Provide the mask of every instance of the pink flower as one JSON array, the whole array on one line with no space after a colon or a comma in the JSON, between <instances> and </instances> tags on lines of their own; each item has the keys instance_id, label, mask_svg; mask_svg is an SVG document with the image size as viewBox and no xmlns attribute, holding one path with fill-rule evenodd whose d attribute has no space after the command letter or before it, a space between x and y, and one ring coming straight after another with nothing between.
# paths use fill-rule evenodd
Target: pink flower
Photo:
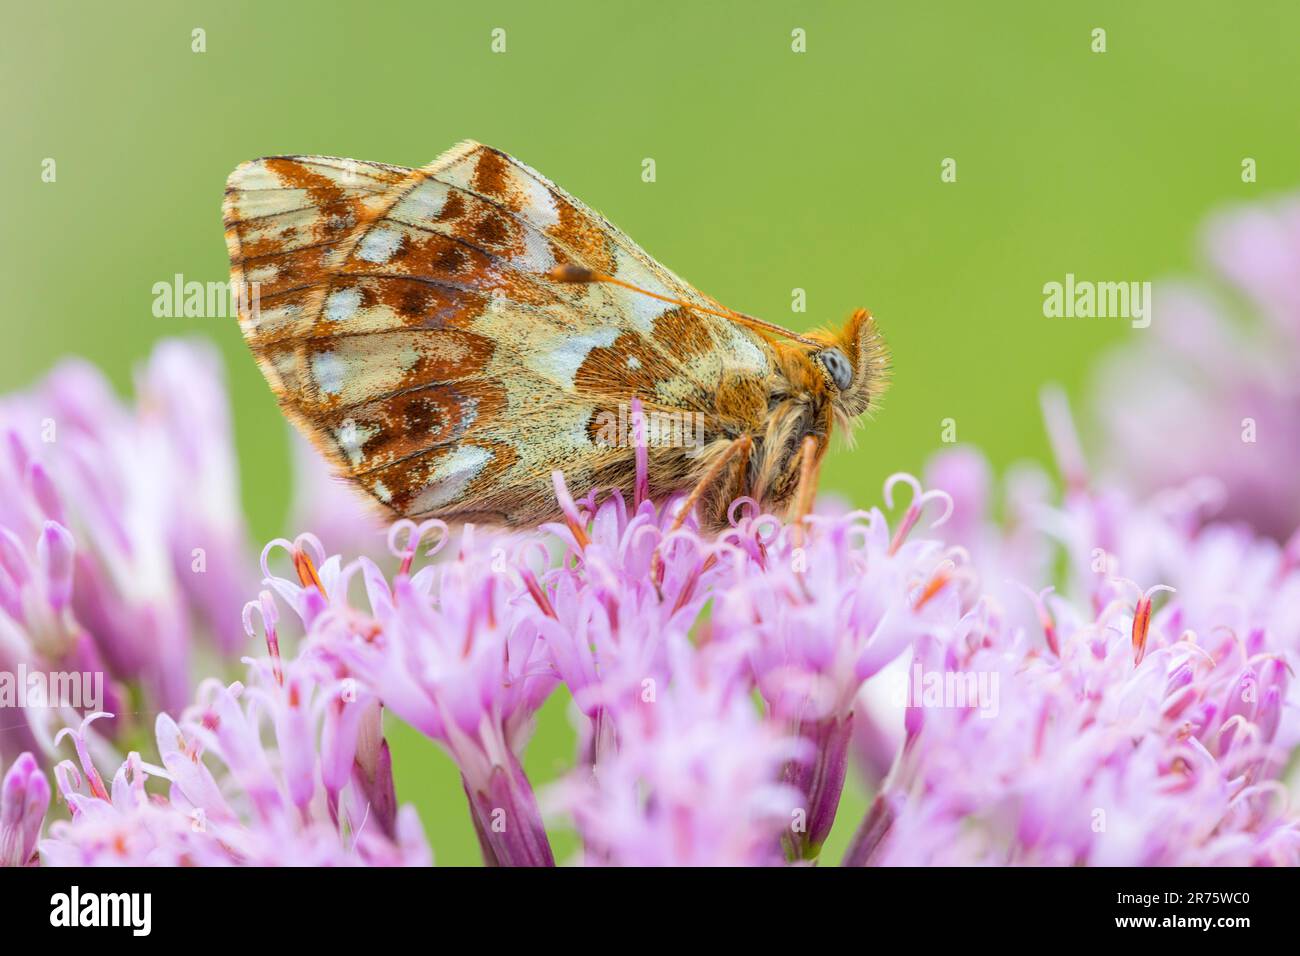
<instances>
[{"instance_id":1,"label":"pink flower","mask_svg":"<svg viewBox=\"0 0 1300 956\"><path fill-rule=\"evenodd\" d=\"M1228 287L1186 282L1157 286L1151 330L1135 334L1135 343L1116 352L1098 374L1095 392L1107 464L1139 493L1152 493L1196 479L1214 479L1219 489L1218 515L1226 520L1246 520L1259 531L1283 541L1300 526L1300 508L1292 477L1300 466L1300 343L1300 198L1289 197L1269 205L1255 204L1226 211L1209 221L1203 242L1210 261ZM1248 321L1239 321L1233 302L1244 294Z\"/></svg>"},{"instance_id":2,"label":"pink flower","mask_svg":"<svg viewBox=\"0 0 1300 956\"><path fill-rule=\"evenodd\" d=\"M693 518L688 517L681 528L673 530L678 499L659 507L644 497L644 480L638 481L639 494L630 507L620 492L614 490L599 503L595 489L580 503L574 502L560 474L555 475L557 497L566 521L544 526L562 544L563 556L559 563L549 560L547 547L538 541L521 547L514 568L534 602L529 612L546 643L555 673L564 681L585 718L581 763L592 765L618 740L617 718L626 702L635 701L645 680L668 680L667 644L689 633L713 591L732 574L730 566L717 560L724 549L698 535ZM661 562L658 581L654 573L656 548ZM645 477L644 460L638 473Z\"/></svg>"},{"instance_id":3,"label":"pink flower","mask_svg":"<svg viewBox=\"0 0 1300 956\"><path fill-rule=\"evenodd\" d=\"M0 427L6 438L0 459L0 534L3 538L0 581L0 658L50 672L83 671L110 675L104 706L117 710L117 684L137 684L150 707L180 708L190 697L191 629L197 622L227 656L243 643L235 613L250 587L249 552L237 491L225 392L215 354L206 346L173 342L161 344L139 375L137 406L124 407L97 370L76 360L62 363L40 386L0 403ZM34 745L48 753L52 728L37 719L26 736L0 747Z\"/></svg>"},{"instance_id":4,"label":"pink flower","mask_svg":"<svg viewBox=\"0 0 1300 956\"><path fill-rule=\"evenodd\" d=\"M362 578L370 607L358 611L338 598L309 623L309 638L318 654L342 676L353 679L401 718L448 750L461 773L486 861L496 865L553 865L553 859L531 787L518 757L531 731L534 715L557 683L532 613L532 597L506 572L505 555L519 543L510 536L481 536L467 526L458 538L453 559L408 573L420 542L435 534L434 552L454 539L439 521L416 528L411 522L398 522L389 538L403 565L390 585L371 560L363 558L343 568L336 585L325 585L331 594L346 595L351 578Z\"/></svg>"},{"instance_id":5,"label":"pink flower","mask_svg":"<svg viewBox=\"0 0 1300 956\"><path fill-rule=\"evenodd\" d=\"M37 861L36 845L50 800L50 787L31 753L22 753L6 772L0 785L0 866L22 866L35 865Z\"/></svg>"},{"instance_id":6,"label":"pink flower","mask_svg":"<svg viewBox=\"0 0 1300 956\"><path fill-rule=\"evenodd\" d=\"M1151 334L1107 393L1109 438L1131 480L1096 476L1058 392L1044 397L1063 493L1037 468L1014 469L1000 487L978 451L959 447L935 456L921 481L900 473L885 484L882 507L819 510L792 526L739 499L723 534L703 535L681 496L651 501L647 449L639 446L632 489L571 489L555 474L557 521L510 534L402 520L388 528L388 555L373 556L375 527L316 463L300 471L299 512L314 531L265 546L258 593L239 508L225 399L213 354L176 343L161 346L139 378L137 407L121 405L95 370L74 362L0 408L0 668L107 672L109 701L136 700L156 719L150 756L111 750L128 735L97 707L60 707L13 722L0 747L49 753L67 737L77 752L52 770L70 816L41 833L51 788L30 752L17 758L0 784L0 864L385 865L430 862L413 808L399 804L383 720L400 719L438 743L458 769L487 864L553 865L550 841L522 759L538 709L562 683L571 693L582 736L573 771L547 794L546 807L576 826L586 863L598 865L775 865L819 861L855 756L874 798L843 862L853 865L1300 865L1300 817L1288 794L1291 757L1299 743L1300 517L1292 487L1300 422L1300 285L1296 279L1298 208L1292 203L1231 214L1210 228L1210 257L1262 317L1249 336L1223 320L1228 309L1201 290L1161 290ZM197 635L227 660L250 639L264 640L269 656L246 660L246 680L212 677L190 687Z\"/></svg>"},{"instance_id":7,"label":"pink flower","mask_svg":"<svg viewBox=\"0 0 1300 956\"><path fill-rule=\"evenodd\" d=\"M147 364L137 373L137 420L151 440L159 442L169 480L164 507L172 567L183 598L225 655L236 655L244 646L244 635L229 609L242 601L252 583L247 568L250 545L243 517L228 400L219 355L206 344L170 339L159 344Z\"/></svg>"},{"instance_id":8,"label":"pink flower","mask_svg":"<svg viewBox=\"0 0 1300 956\"><path fill-rule=\"evenodd\" d=\"M635 703L624 702L620 711L618 748L607 753L592 770L581 769L550 793L552 807L571 813L586 847L586 863L645 866L745 866L781 863L780 838L799 813L802 796L779 781L782 766L803 754L800 741L785 734L777 723L763 719L751 704L743 659L730 647L714 643L698 649L682 638L670 641L671 681L661 686L651 678Z\"/></svg>"},{"instance_id":9,"label":"pink flower","mask_svg":"<svg viewBox=\"0 0 1300 956\"><path fill-rule=\"evenodd\" d=\"M79 730L66 732L76 745L78 762L64 761L55 768L60 790L72 814L71 820L54 823L39 849L46 865L297 865L427 865L431 859L413 808L396 806L388 760L373 700L355 697L314 660L302 657L283 666L283 684L268 661L249 662L250 685L204 682L197 703L177 722L165 713L158 716L155 729L160 765L149 764L132 752L108 783L100 776L86 748L85 725L102 715L91 715ZM169 782L166 796L146 793L145 780L151 776Z\"/></svg>"},{"instance_id":10,"label":"pink flower","mask_svg":"<svg viewBox=\"0 0 1300 956\"><path fill-rule=\"evenodd\" d=\"M713 637L745 650L758 690L770 714L808 744L804 756L786 766L783 778L805 796L806 825L786 834L792 858L815 859L834 822L845 777L856 702L863 684L921 637L955 620L957 609L955 566L937 541L908 537L931 501L940 506L933 524L942 525L952 506L945 493L924 492L912 476L896 475L885 484L886 503L893 504L893 490L899 482L911 486L913 497L893 533L880 510L810 518L811 530L783 527L768 515L742 521L735 533L762 543L757 560L740 550L733 562L736 577L714 595Z\"/></svg>"},{"instance_id":11,"label":"pink flower","mask_svg":"<svg viewBox=\"0 0 1300 956\"><path fill-rule=\"evenodd\" d=\"M1279 776L1297 733L1283 715L1294 692L1290 674L1300 637L1300 571L1282 548L1242 527L1201 523L1204 499L1193 485L1136 502L1115 491L1073 490L1063 505L1038 512L1041 534L1060 543L1065 561L1064 591L1020 594L1031 615L1014 614L989 595L964 602L958 626L919 638L909 667L904 744L846 859L851 863L926 865L1002 864L1115 865L1295 864L1300 861L1300 827ZM996 531L971 532L998 552ZM986 554L976 545L971 569L980 569Z\"/></svg>"},{"instance_id":12,"label":"pink flower","mask_svg":"<svg viewBox=\"0 0 1300 956\"><path fill-rule=\"evenodd\" d=\"M17 674L72 673L90 675L82 684L89 693L97 684L103 692L102 701L64 700L55 696L40 703L9 701L0 693L0 743L5 751L33 745L48 753L56 727L78 719L77 707L116 705L123 697L120 687L103 682L105 667L98 646L79 624L70 608L76 553L72 534L56 521L46 520L30 545L13 531L0 526L0 671L17 681Z\"/></svg>"}]
</instances>

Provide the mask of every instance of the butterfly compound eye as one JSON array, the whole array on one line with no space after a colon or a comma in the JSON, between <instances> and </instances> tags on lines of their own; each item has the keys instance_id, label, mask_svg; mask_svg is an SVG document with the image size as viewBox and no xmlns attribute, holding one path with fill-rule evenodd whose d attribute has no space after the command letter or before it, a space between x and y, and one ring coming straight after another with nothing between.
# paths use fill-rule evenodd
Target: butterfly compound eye
<instances>
[{"instance_id":1,"label":"butterfly compound eye","mask_svg":"<svg viewBox=\"0 0 1300 956\"><path fill-rule=\"evenodd\" d=\"M848 360L842 352L835 348L829 348L815 354L815 359L825 368L836 387L841 391L847 390L852 382L852 369Z\"/></svg>"}]
</instances>

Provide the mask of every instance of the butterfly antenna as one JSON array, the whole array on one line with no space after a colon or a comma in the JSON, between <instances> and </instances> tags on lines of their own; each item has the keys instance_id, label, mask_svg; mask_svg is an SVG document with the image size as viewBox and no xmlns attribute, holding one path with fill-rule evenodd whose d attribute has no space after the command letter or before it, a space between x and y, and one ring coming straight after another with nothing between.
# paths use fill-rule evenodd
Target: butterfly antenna
<instances>
[{"instance_id":1,"label":"butterfly antenna","mask_svg":"<svg viewBox=\"0 0 1300 956\"><path fill-rule=\"evenodd\" d=\"M552 269L547 275L551 280L562 283L589 283L598 282L616 285L667 303L737 321L810 346L821 348L822 343L756 317L730 309L715 309L688 302L684 300L658 294L604 273L571 263L567 263Z\"/></svg>"}]
</instances>

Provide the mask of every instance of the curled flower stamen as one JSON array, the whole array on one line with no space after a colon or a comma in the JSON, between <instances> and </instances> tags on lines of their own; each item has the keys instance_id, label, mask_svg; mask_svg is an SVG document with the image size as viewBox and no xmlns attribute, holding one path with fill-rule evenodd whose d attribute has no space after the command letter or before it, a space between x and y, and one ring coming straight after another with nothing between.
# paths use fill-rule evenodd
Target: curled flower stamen
<instances>
[{"instance_id":1,"label":"curled flower stamen","mask_svg":"<svg viewBox=\"0 0 1300 956\"><path fill-rule=\"evenodd\" d=\"M77 729L63 728L55 735L54 742L56 746L66 735L72 738L82 770L89 784L92 794L96 797L105 801L111 800L102 778L91 760L86 739L86 731L93 722L101 718L112 717L110 713L99 711L87 715L81 722Z\"/></svg>"},{"instance_id":2,"label":"curled flower stamen","mask_svg":"<svg viewBox=\"0 0 1300 956\"><path fill-rule=\"evenodd\" d=\"M734 528L739 527L741 523L750 521L762 513L758 504L753 498L746 496L741 496L732 501L728 507L727 516L729 525ZM741 509L748 508L748 514L740 514Z\"/></svg>"},{"instance_id":3,"label":"curled flower stamen","mask_svg":"<svg viewBox=\"0 0 1300 956\"><path fill-rule=\"evenodd\" d=\"M269 555L277 548L282 548L290 554L294 569L303 587L315 587L323 597L328 598L316 568L325 561L324 547L316 536L309 533L301 533L292 542L283 538L272 539L264 548L261 555L261 568L266 579L273 578L269 568Z\"/></svg>"},{"instance_id":4,"label":"curled flower stamen","mask_svg":"<svg viewBox=\"0 0 1300 956\"><path fill-rule=\"evenodd\" d=\"M782 528L778 519L771 515L761 515L751 521L749 526L754 541L761 547L765 548L774 546L779 538Z\"/></svg>"},{"instance_id":5,"label":"curled flower stamen","mask_svg":"<svg viewBox=\"0 0 1300 956\"><path fill-rule=\"evenodd\" d=\"M413 520L403 518L393 523L388 532L387 543L389 552L400 559L399 574L409 574L423 538L431 531L438 531L438 536L425 552L425 557L433 557L443 549L450 538L449 528L446 523L438 519L429 519L417 525ZM405 544L398 543L405 534Z\"/></svg>"},{"instance_id":6,"label":"curled flower stamen","mask_svg":"<svg viewBox=\"0 0 1300 956\"><path fill-rule=\"evenodd\" d=\"M888 554L892 556L897 553L908 536L919 520L927 504L931 501L942 501L944 508L943 512L929 524L929 528L933 530L943 525L952 516L954 505L953 499L947 492L937 489L925 492L916 476L900 471L888 477L885 482L883 495L887 506L892 510L894 506L893 491L895 486L901 483L912 489L913 496L891 542Z\"/></svg>"},{"instance_id":7,"label":"curled flower stamen","mask_svg":"<svg viewBox=\"0 0 1300 956\"><path fill-rule=\"evenodd\" d=\"M243 609L242 619L245 632L255 639L257 635L252 616L255 612L261 617L265 640L271 660L274 678L281 687L284 683L284 677L277 630L278 614L271 592L264 590L260 592L258 601L249 601Z\"/></svg>"},{"instance_id":8,"label":"curled flower stamen","mask_svg":"<svg viewBox=\"0 0 1300 956\"><path fill-rule=\"evenodd\" d=\"M386 542L389 552L400 559L404 559L414 553L413 543L418 547L418 527L415 522L407 518L402 518L392 523L387 532ZM399 544L399 540L404 533L406 537L406 544Z\"/></svg>"},{"instance_id":9,"label":"curled flower stamen","mask_svg":"<svg viewBox=\"0 0 1300 956\"><path fill-rule=\"evenodd\" d=\"M874 517L871 512L858 510L853 512L844 517L847 524L844 531L844 546L850 553L861 554L865 552L869 545Z\"/></svg>"},{"instance_id":10,"label":"curled flower stamen","mask_svg":"<svg viewBox=\"0 0 1300 956\"><path fill-rule=\"evenodd\" d=\"M752 555L761 568L766 568L767 550L778 542L786 526L773 515L759 513L752 517L748 516L742 518L740 522L719 536L719 541L726 541Z\"/></svg>"}]
</instances>

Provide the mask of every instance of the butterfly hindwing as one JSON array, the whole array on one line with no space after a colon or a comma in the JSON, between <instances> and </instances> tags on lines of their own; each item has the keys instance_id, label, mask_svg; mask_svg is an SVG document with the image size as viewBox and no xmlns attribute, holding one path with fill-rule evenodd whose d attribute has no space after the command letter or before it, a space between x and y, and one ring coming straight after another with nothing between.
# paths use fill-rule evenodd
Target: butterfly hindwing
<instances>
[{"instance_id":1,"label":"butterfly hindwing","mask_svg":"<svg viewBox=\"0 0 1300 956\"><path fill-rule=\"evenodd\" d=\"M697 417L713 438L722 432L716 395L723 378L759 381L770 371L773 356L762 339L728 320L605 284L564 284L549 279L550 269L570 263L596 269L662 295L716 309L717 305L657 263L608 222L529 168L497 150L464 142L421 170L321 157L275 157L242 165L227 187L226 224L234 280L260 283L254 309L241 317L242 330L287 413L342 470L387 506L402 515L487 516L510 523L534 520L549 510L549 475L559 467L575 486L631 483L633 449L599 440L595 424L622 413L635 395L650 412Z\"/></svg>"}]
</instances>

